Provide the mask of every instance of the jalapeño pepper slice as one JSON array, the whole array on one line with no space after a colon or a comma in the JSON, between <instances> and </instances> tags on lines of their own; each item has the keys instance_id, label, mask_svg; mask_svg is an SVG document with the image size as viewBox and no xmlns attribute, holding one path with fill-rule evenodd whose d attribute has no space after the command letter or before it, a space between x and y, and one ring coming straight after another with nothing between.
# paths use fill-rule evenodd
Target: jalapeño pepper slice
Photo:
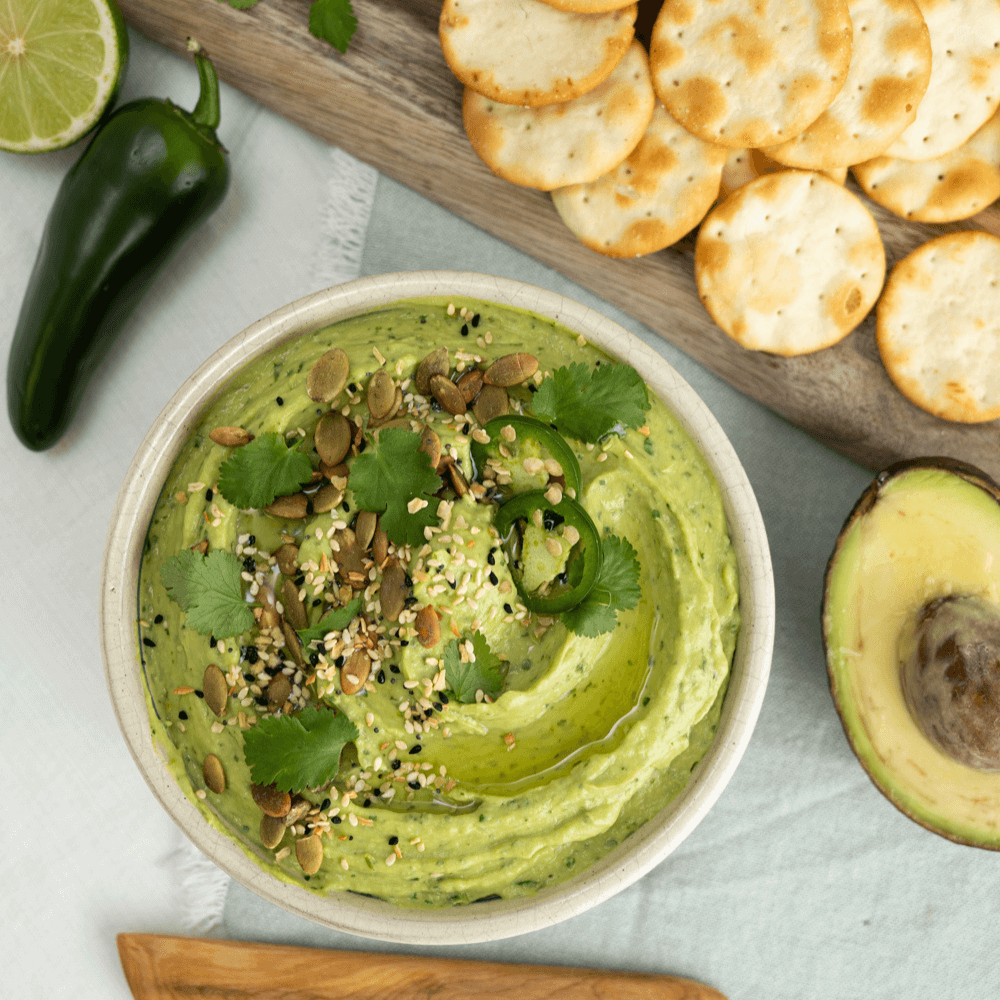
<instances>
[{"instance_id":1,"label":"jalape\u00f1o pepper slice","mask_svg":"<svg viewBox=\"0 0 1000 1000\"><path fill-rule=\"evenodd\" d=\"M572 489L578 498L582 490L582 475L579 463L570 446L560 434L538 419L521 415L509 415L494 418L485 424L484 429L491 439L487 445L473 440L471 448L472 458L481 477L486 467L487 459L500 457L499 446L505 443L512 452L516 450L517 442L524 440L537 443L541 450L548 453L562 467L567 489ZM514 428L517 436L514 442L508 444L501 436L501 430L508 425Z\"/></svg>"},{"instance_id":2,"label":"jalape\u00f1o pepper slice","mask_svg":"<svg viewBox=\"0 0 1000 1000\"><path fill-rule=\"evenodd\" d=\"M541 490L519 493L500 507L495 518L494 525L505 545L516 545L517 522L524 520L531 521L536 510L542 512L543 519L572 526L579 534L579 540L572 546L565 569L545 594L528 591L523 586L523 572L517 569L518 557L511 560L514 580L523 602L529 610L543 614L557 614L575 607L585 599L597 582L601 569L603 557L599 532L591 517L579 503L566 496L553 505Z\"/></svg>"}]
</instances>

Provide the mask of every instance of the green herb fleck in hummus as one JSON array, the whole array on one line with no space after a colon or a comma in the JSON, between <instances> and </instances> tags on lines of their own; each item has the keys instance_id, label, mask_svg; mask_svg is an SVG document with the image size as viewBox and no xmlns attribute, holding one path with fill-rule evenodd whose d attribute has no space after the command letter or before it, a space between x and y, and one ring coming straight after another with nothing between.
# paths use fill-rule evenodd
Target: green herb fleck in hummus
<instances>
[{"instance_id":1,"label":"green herb fleck in hummus","mask_svg":"<svg viewBox=\"0 0 1000 1000\"><path fill-rule=\"evenodd\" d=\"M428 299L402 302L290 341L241 370L204 414L171 470L149 528L140 581L139 622L154 738L168 749L176 779L209 820L273 875L317 891L354 890L408 906L428 907L528 895L577 875L614 848L678 794L715 733L739 626L737 567L717 486L704 460L667 408L648 395L640 377L545 317L484 302Z\"/></svg>"}]
</instances>

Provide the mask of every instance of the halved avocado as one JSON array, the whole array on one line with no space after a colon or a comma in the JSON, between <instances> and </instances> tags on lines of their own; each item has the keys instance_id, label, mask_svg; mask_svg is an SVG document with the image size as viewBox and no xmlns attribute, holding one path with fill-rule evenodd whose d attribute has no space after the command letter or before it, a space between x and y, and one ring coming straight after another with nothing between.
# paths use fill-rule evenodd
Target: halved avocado
<instances>
[{"instance_id":1,"label":"halved avocado","mask_svg":"<svg viewBox=\"0 0 1000 1000\"><path fill-rule=\"evenodd\" d=\"M839 535L826 570L822 624L831 691L850 745L877 787L902 812L930 830L961 843L1000 851L1000 486L977 468L948 458L921 458L899 463L880 473L860 498Z\"/></svg>"}]
</instances>

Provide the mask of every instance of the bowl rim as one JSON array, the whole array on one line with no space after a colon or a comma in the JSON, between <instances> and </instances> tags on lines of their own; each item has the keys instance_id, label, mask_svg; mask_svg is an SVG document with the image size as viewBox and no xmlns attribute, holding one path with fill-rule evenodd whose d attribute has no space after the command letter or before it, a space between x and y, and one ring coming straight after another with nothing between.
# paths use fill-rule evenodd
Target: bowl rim
<instances>
[{"instance_id":1,"label":"bowl rim","mask_svg":"<svg viewBox=\"0 0 1000 1000\"><path fill-rule=\"evenodd\" d=\"M357 936L406 944L453 944L496 940L549 926L589 909L635 882L677 848L718 799L748 745L764 697L773 647L775 616L773 577L765 529L753 490L729 440L704 402L667 361L639 338L596 311L552 291L514 280L471 272L415 270L361 278L308 295L255 322L220 347L183 383L154 421L129 466L112 513L101 572L99 624L105 675L116 718L132 757L155 797L196 846L224 871L263 898L296 915ZM706 459L719 485L739 568L742 624L716 737L681 794L607 856L563 884L533 896L430 911L414 910L351 893L319 895L274 877L257 866L235 841L209 824L176 783L152 741L138 643L136 594L142 549L152 512L171 464L207 405L239 369L284 341L399 300L444 295L483 300L529 310L555 319L612 356L633 365L677 418Z\"/></svg>"}]
</instances>

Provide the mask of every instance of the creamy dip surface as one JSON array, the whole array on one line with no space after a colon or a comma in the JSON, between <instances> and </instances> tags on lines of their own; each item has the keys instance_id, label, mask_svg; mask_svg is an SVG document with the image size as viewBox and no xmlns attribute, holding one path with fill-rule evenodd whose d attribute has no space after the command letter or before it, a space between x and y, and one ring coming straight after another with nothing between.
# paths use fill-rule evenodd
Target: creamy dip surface
<instances>
[{"instance_id":1,"label":"creamy dip surface","mask_svg":"<svg viewBox=\"0 0 1000 1000\"><path fill-rule=\"evenodd\" d=\"M510 389L511 413L530 406L531 384L563 365L609 363L608 357L549 318L485 302L454 298L404 301L287 342L240 371L206 410L169 474L149 527L139 587L139 628L154 740L166 747L175 779L212 825L235 837L250 857L275 876L321 893L350 889L404 906L431 907L529 895L574 877L608 853L679 794L715 734L739 627L737 567L718 487L705 461L668 409L651 395L646 425L591 446L567 438L582 467L581 502L600 530L626 537L638 554L642 597L632 610L619 611L615 630L591 639L569 632L560 619L527 612L514 589L508 560L491 527L497 507L471 493L456 498L423 547L401 549L412 591L402 623L378 621L380 570L368 556L364 595L373 630L383 625L381 652L362 690L350 696L341 689L336 638L295 662L276 631L263 637L256 627L239 636L207 636L194 631L160 580L163 563L193 545L235 553L244 564L247 600L257 603L283 581L273 555L284 543L298 545L296 577L312 625L338 602L343 583L324 569L337 560L332 538L358 516L350 482L334 510L291 519L229 505L216 487L220 466L235 450L210 440L212 428L237 425L257 436L272 430L309 447L318 418L330 408L307 395L306 378L316 359L337 345L350 357L349 386L331 405L367 422L366 385L380 367L400 383L406 411L434 430L470 480L473 415L453 417L416 393L411 377L420 361L437 347L447 347L452 375L513 352L528 352L539 360L538 376ZM265 849L244 752L244 733L269 715L268 685L286 676L292 690L282 710L294 714L307 705L330 706L350 717L360 736L346 748L337 777L325 787L297 791L281 842ZM506 675L501 694L464 704L442 685L443 651L458 636L469 639L477 629L505 661ZM200 691L208 664L218 665L228 684L227 708L217 718ZM440 643L427 649L417 640L412 615L430 603L440 615ZM296 843L317 836L324 856L318 870L306 875L297 858ZM216 755L226 778L223 792L208 789L202 766L208 754Z\"/></svg>"}]
</instances>

